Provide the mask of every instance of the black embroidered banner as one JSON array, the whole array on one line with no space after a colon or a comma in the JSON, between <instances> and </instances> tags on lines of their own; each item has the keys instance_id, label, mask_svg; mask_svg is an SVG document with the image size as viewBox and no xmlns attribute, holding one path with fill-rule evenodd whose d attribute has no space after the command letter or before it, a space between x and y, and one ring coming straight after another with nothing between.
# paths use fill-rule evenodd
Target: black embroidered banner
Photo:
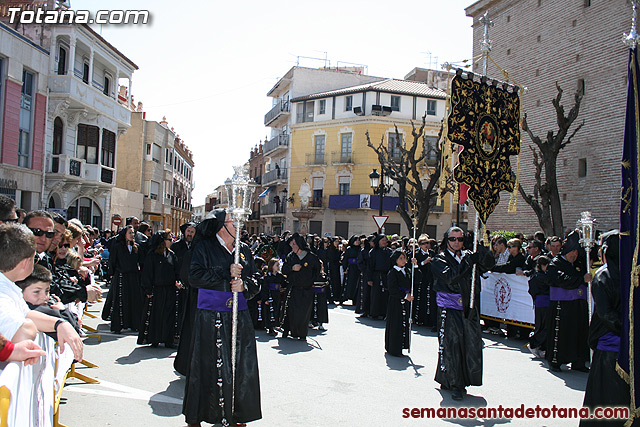
<instances>
[{"instance_id":1,"label":"black embroidered banner","mask_svg":"<svg viewBox=\"0 0 640 427\"><path fill-rule=\"evenodd\" d=\"M498 87L495 81L475 82L471 73L465 79L459 69L452 82L451 93L451 109L448 119L448 137L450 141L464 147L459 156L459 163L454 169L454 180L469 185L468 198L472 200L481 220L485 223L498 204L500 191L514 191L514 180L509 156L518 154L520 150L520 129L519 125L520 109L518 88L498 82Z\"/></svg>"}]
</instances>

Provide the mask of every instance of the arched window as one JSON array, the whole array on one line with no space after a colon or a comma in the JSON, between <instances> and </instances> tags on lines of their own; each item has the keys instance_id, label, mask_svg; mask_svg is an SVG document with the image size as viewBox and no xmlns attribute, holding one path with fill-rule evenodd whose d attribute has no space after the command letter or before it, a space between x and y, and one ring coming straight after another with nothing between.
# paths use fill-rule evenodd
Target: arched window
<instances>
[{"instance_id":1,"label":"arched window","mask_svg":"<svg viewBox=\"0 0 640 427\"><path fill-rule=\"evenodd\" d=\"M82 197L72 202L67 211L67 219L77 218L85 225L90 225L102 229L103 224L102 212L98 204L86 197Z\"/></svg>"}]
</instances>

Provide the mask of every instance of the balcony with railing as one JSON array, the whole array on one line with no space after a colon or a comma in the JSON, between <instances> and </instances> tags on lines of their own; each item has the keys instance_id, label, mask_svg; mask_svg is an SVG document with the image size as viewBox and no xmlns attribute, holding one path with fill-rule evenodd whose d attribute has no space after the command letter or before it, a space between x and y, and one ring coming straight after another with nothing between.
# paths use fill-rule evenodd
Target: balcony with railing
<instances>
[{"instance_id":1,"label":"balcony with railing","mask_svg":"<svg viewBox=\"0 0 640 427\"><path fill-rule=\"evenodd\" d=\"M324 165L326 164L325 153L323 152L321 153L307 153L306 156L305 161L305 165Z\"/></svg>"},{"instance_id":2,"label":"balcony with railing","mask_svg":"<svg viewBox=\"0 0 640 427\"><path fill-rule=\"evenodd\" d=\"M328 206L327 203L327 198L325 197L311 197L309 201L308 207L311 208L323 208Z\"/></svg>"},{"instance_id":3,"label":"balcony with railing","mask_svg":"<svg viewBox=\"0 0 640 427\"><path fill-rule=\"evenodd\" d=\"M353 164L355 163L354 156L354 151L348 152L335 151L331 153L331 163L334 164Z\"/></svg>"},{"instance_id":4,"label":"balcony with railing","mask_svg":"<svg viewBox=\"0 0 640 427\"><path fill-rule=\"evenodd\" d=\"M269 140L264 146L263 149L264 155L268 155L273 154L280 150L286 149L289 144L289 134L281 134Z\"/></svg>"},{"instance_id":5,"label":"balcony with railing","mask_svg":"<svg viewBox=\"0 0 640 427\"><path fill-rule=\"evenodd\" d=\"M286 214L286 206L284 201L280 203L271 203L265 204L260 206L260 215L263 216L275 215L278 216Z\"/></svg>"},{"instance_id":6,"label":"balcony with railing","mask_svg":"<svg viewBox=\"0 0 640 427\"><path fill-rule=\"evenodd\" d=\"M111 185L115 184L115 169L97 164L88 164L85 159L77 158L62 154L50 155L47 167L47 172L48 178L55 179L75 180L85 182L87 181Z\"/></svg>"},{"instance_id":7,"label":"balcony with railing","mask_svg":"<svg viewBox=\"0 0 640 427\"><path fill-rule=\"evenodd\" d=\"M289 101L285 101L281 99L279 99L269 112L265 116L264 121L264 125L269 126L277 120L281 118L288 117L289 115Z\"/></svg>"},{"instance_id":8,"label":"balcony with railing","mask_svg":"<svg viewBox=\"0 0 640 427\"><path fill-rule=\"evenodd\" d=\"M280 181L283 181L287 179L287 168L281 168L279 169L275 169L268 172L263 175L261 180L263 185L268 185L272 183L276 183Z\"/></svg>"},{"instance_id":9,"label":"balcony with railing","mask_svg":"<svg viewBox=\"0 0 640 427\"><path fill-rule=\"evenodd\" d=\"M130 122L131 112L115 98L109 95L105 95L101 89L92 85L85 84L81 79L72 74L70 75L50 75L49 80L50 96L57 99L64 99L68 104L69 114L89 114L98 113L106 116L118 122L119 126L130 127Z\"/></svg>"}]
</instances>

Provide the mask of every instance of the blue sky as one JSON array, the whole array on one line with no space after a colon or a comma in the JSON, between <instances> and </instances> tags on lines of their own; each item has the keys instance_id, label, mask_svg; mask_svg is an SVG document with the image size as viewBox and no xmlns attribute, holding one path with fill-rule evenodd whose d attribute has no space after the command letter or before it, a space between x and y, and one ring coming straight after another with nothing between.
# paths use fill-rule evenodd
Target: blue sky
<instances>
[{"instance_id":1,"label":"blue sky","mask_svg":"<svg viewBox=\"0 0 640 427\"><path fill-rule=\"evenodd\" d=\"M296 64L297 57L328 58L332 66L345 62L368 65L368 74L383 77L402 78L414 67L435 67L437 63L458 61L471 58L472 46L471 18L465 17L464 8L472 4L474 0L399 0L393 1L365 0L327 0L312 2L303 0L245 1L205 1L195 2L116 0L107 1L71 0L71 8L78 10L150 10L151 22L145 25L105 25L93 28L140 67L133 75L133 95L136 101L142 101L149 120L160 121L164 115L170 124L194 153L196 186L193 196L193 205L204 204L204 197L233 173L231 165L242 164L248 159L250 150L270 133L263 125L264 116L271 107L271 100L266 95L280 77ZM300 66L321 67L324 61L300 59Z\"/></svg>"}]
</instances>

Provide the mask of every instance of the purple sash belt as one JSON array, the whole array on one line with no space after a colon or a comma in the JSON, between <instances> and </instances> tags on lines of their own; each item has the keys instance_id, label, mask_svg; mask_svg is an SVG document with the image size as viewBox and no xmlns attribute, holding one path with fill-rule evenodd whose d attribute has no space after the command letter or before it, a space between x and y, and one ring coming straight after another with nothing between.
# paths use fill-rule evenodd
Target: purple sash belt
<instances>
[{"instance_id":1,"label":"purple sash belt","mask_svg":"<svg viewBox=\"0 0 640 427\"><path fill-rule=\"evenodd\" d=\"M587 300L587 289L586 285L581 285L576 289L571 289L571 290L550 286L550 300L555 301L569 301L582 299Z\"/></svg>"},{"instance_id":2,"label":"purple sash belt","mask_svg":"<svg viewBox=\"0 0 640 427\"><path fill-rule=\"evenodd\" d=\"M313 293L319 294L324 293L325 293L325 285L321 286L313 286Z\"/></svg>"},{"instance_id":3,"label":"purple sash belt","mask_svg":"<svg viewBox=\"0 0 640 427\"><path fill-rule=\"evenodd\" d=\"M437 292L436 299L437 305L442 308L448 308L458 310L463 310L461 294L449 293L441 292Z\"/></svg>"},{"instance_id":4,"label":"purple sash belt","mask_svg":"<svg viewBox=\"0 0 640 427\"><path fill-rule=\"evenodd\" d=\"M621 338L613 333L612 332L608 332L598 339L597 349L603 351L618 352L620 348L620 342Z\"/></svg>"},{"instance_id":5,"label":"purple sash belt","mask_svg":"<svg viewBox=\"0 0 640 427\"><path fill-rule=\"evenodd\" d=\"M348 263L349 264L353 265L357 264L357 258L349 258L347 259Z\"/></svg>"},{"instance_id":6,"label":"purple sash belt","mask_svg":"<svg viewBox=\"0 0 640 427\"><path fill-rule=\"evenodd\" d=\"M406 288L400 287L399 286L399 290L403 291L406 295L406 293L410 293L410 290Z\"/></svg>"},{"instance_id":7,"label":"purple sash belt","mask_svg":"<svg viewBox=\"0 0 640 427\"><path fill-rule=\"evenodd\" d=\"M536 307L541 307L539 308L549 307L550 301L550 296L548 295L537 295L535 296L534 305Z\"/></svg>"},{"instance_id":8,"label":"purple sash belt","mask_svg":"<svg viewBox=\"0 0 640 427\"><path fill-rule=\"evenodd\" d=\"M205 289L199 289L197 308L212 311L232 311L233 301L233 292L228 292ZM247 301L243 293L238 293L238 309L239 311L248 309Z\"/></svg>"},{"instance_id":9,"label":"purple sash belt","mask_svg":"<svg viewBox=\"0 0 640 427\"><path fill-rule=\"evenodd\" d=\"M272 291L279 291L281 287L281 284L277 283L269 283L269 289Z\"/></svg>"}]
</instances>

